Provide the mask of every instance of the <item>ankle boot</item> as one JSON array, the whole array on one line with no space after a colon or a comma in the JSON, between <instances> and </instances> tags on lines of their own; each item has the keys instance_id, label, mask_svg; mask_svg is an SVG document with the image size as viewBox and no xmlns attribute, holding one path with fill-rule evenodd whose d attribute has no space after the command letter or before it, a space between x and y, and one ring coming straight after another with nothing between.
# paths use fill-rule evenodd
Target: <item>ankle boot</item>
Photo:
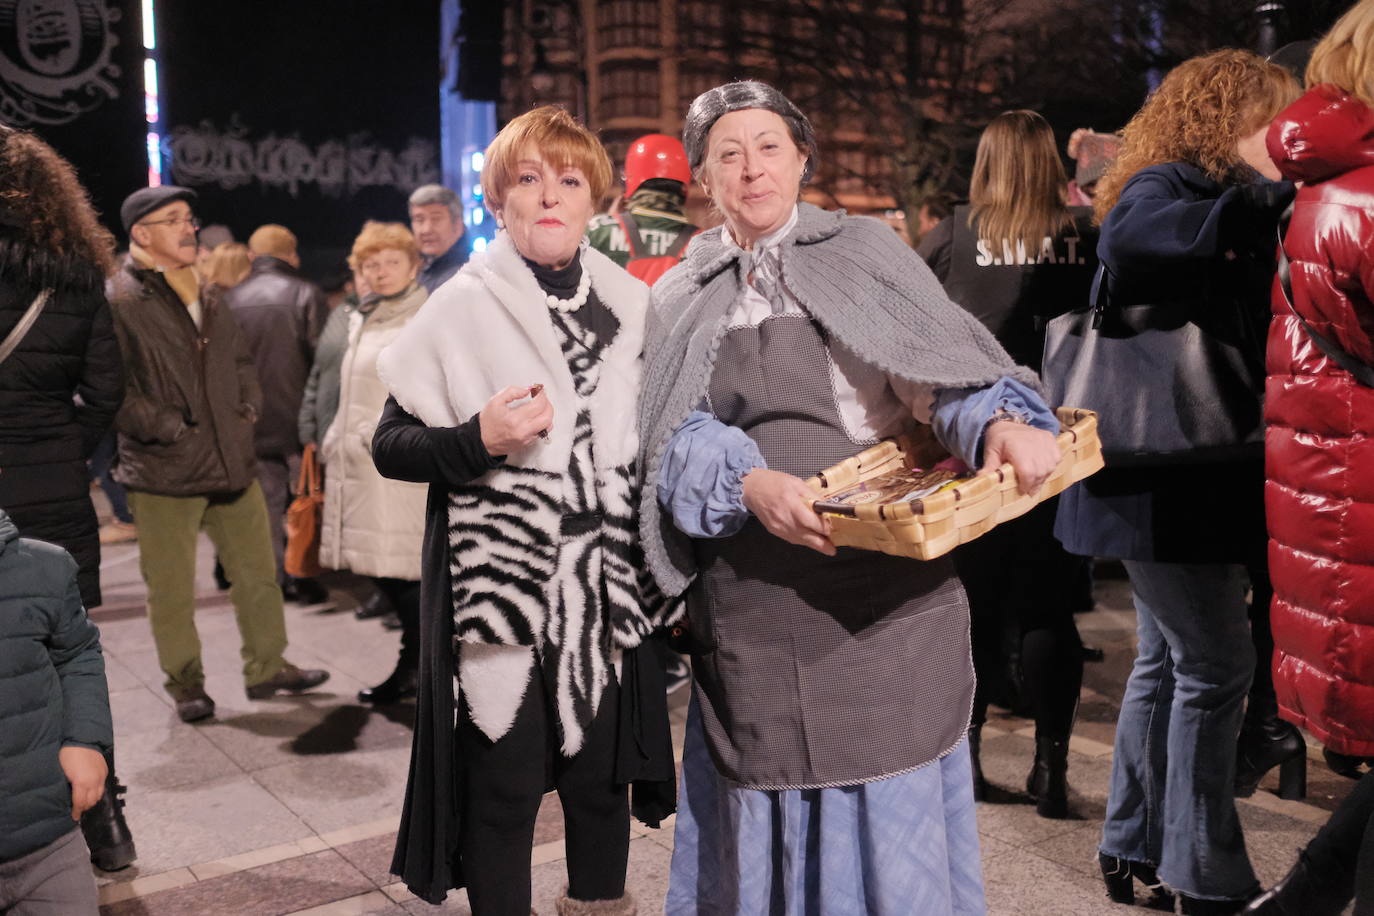
<instances>
[{"instance_id":1,"label":"ankle boot","mask_svg":"<svg viewBox=\"0 0 1374 916\"><path fill-rule=\"evenodd\" d=\"M1148 894L1141 906L1154 910L1173 913L1174 909L1174 896L1166 890L1158 878L1154 866L1112 856L1098 852L1098 862L1109 897L1113 902L1129 905L1135 905L1135 881L1141 882Z\"/></svg>"},{"instance_id":2,"label":"ankle boot","mask_svg":"<svg viewBox=\"0 0 1374 916\"><path fill-rule=\"evenodd\" d=\"M1368 764L1374 770L1374 758L1362 758L1337 752L1327 748L1323 748L1323 756L1328 767L1332 772L1350 779L1358 780L1362 778L1364 773L1361 767Z\"/></svg>"},{"instance_id":3,"label":"ankle boot","mask_svg":"<svg viewBox=\"0 0 1374 916\"><path fill-rule=\"evenodd\" d=\"M380 705L392 704L417 695L417 672L414 664L401 662L387 679L375 686L359 691L358 698L361 702Z\"/></svg>"},{"instance_id":4,"label":"ankle boot","mask_svg":"<svg viewBox=\"0 0 1374 916\"><path fill-rule=\"evenodd\" d=\"M1068 738L1037 735L1035 759L1027 780L1027 793L1036 803L1037 813L1043 818L1062 819L1068 817L1067 782L1067 764Z\"/></svg>"},{"instance_id":5,"label":"ankle boot","mask_svg":"<svg viewBox=\"0 0 1374 916\"><path fill-rule=\"evenodd\" d=\"M608 900L581 900L568 897L565 890L564 895L555 900L557 916L637 916L638 911L635 899L627 891L622 897Z\"/></svg>"},{"instance_id":6,"label":"ankle boot","mask_svg":"<svg viewBox=\"0 0 1374 916\"><path fill-rule=\"evenodd\" d=\"M104 794L99 801L82 815L80 825L91 854L91 861L103 871L116 871L127 867L136 859L136 849L123 813L125 802L122 796L127 790L116 778L112 758L107 757L108 772Z\"/></svg>"},{"instance_id":7,"label":"ankle boot","mask_svg":"<svg viewBox=\"0 0 1374 916\"><path fill-rule=\"evenodd\" d=\"M987 783L983 774L980 757L981 749L981 725L970 725L968 732L968 740L973 779L973 797L976 802L986 801Z\"/></svg>"},{"instance_id":8,"label":"ankle boot","mask_svg":"<svg viewBox=\"0 0 1374 916\"><path fill-rule=\"evenodd\" d=\"M1237 746L1235 783L1235 797L1251 797L1266 773L1275 766L1280 766L1279 797L1290 800L1302 800L1306 793L1306 745L1301 735L1293 725L1273 716L1252 724L1247 722L1240 735Z\"/></svg>"},{"instance_id":9,"label":"ankle boot","mask_svg":"<svg viewBox=\"0 0 1374 916\"><path fill-rule=\"evenodd\" d=\"M1352 893L1348 887L1341 887L1342 882L1332 881L1315 873L1304 852L1300 852L1297 862L1286 876L1266 892L1252 901L1242 912L1246 916L1333 916L1339 916L1350 901Z\"/></svg>"}]
</instances>

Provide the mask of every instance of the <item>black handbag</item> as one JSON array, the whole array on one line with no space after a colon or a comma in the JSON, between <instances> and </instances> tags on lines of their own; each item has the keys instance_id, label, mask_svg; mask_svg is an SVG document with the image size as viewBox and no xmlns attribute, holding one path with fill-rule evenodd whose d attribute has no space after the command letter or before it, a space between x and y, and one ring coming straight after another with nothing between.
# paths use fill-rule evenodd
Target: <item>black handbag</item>
<instances>
[{"instance_id":1,"label":"black handbag","mask_svg":"<svg viewBox=\"0 0 1374 916\"><path fill-rule=\"evenodd\" d=\"M1042 375L1051 403L1095 410L1104 456L1108 466L1137 466L1224 461L1261 455L1263 446L1262 397L1264 378L1263 346L1265 326L1250 302L1205 285L1197 297L1159 303L1119 305L1111 302L1106 265L1099 265L1088 306L1048 321Z\"/></svg>"}]
</instances>

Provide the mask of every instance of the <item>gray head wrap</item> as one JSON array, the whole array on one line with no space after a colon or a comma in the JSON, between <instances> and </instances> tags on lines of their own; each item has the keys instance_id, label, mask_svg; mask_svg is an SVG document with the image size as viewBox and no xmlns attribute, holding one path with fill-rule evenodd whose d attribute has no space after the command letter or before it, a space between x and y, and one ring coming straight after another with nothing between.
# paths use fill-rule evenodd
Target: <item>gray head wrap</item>
<instances>
[{"instance_id":1,"label":"gray head wrap","mask_svg":"<svg viewBox=\"0 0 1374 916\"><path fill-rule=\"evenodd\" d=\"M697 172L705 156L707 137L711 128L718 119L729 112L748 109L760 109L770 111L780 116L788 126L792 139L808 157L801 179L801 185L807 184L815 172L818 161L818 147L811 124L804 114L780 92L771 86L758 81L747 80L729 83L709 90L698 96L691 105L685 119L682 139L693 173Z\"/></svg>"}]
</instances>

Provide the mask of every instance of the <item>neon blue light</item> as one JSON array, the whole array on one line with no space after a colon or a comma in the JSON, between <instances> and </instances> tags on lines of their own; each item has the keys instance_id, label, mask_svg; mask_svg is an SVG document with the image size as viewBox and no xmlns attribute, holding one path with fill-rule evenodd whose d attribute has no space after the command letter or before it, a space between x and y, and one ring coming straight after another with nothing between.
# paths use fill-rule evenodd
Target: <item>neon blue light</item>
<instances>
[{"instance_id":1,"label":"neon blue light","mask_svg":"<svg viewBox=\"0 0 1374 916\"><path fill-rule=\"evenodd\" d=\"M472 248L474 252L481 252L486 250L488 245L488 239L481 237L479 237L473 240Z\"/></svg>"},{"instance_id":2,"label":"neon blue light","mask_svg":"<svg viewBox=\"0 0 1374 916\"><path fill-rule=\"evenodd\" d=\"M474 208L472 212L472 225L482 225L484 218L484 210L480 208Z\"/></svg>"},{"instance_id":3,"label":"neon blue light","mask_svg":"<svg viewBox=\"0 0 1374 916\"><path fill-rule=\"evenodd\" d=\"M471 154L470 161L472 171L480 173L484 166L484 153L480 151Z\"/></svg>"}]
</instances>

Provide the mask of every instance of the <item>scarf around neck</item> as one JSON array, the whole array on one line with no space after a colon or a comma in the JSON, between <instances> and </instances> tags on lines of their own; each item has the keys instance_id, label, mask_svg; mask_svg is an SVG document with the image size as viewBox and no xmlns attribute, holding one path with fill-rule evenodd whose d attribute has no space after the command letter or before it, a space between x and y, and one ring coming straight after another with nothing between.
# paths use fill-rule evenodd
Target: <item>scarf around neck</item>
<instances>
[{"instance_id":1,"label":"scarf around neck","mask_svg":"<svg viewBox=\"0 0 1374 916\"><path fill-rule=\"evenodd\" d=\"M157 265L149 253L136 243L131 242L129 250L131 258L142 268L155 271L161 275L182 302L189 308L200 301L201 283L200 276L193 265L168 269Z\"/></svg>"}]
</instances>

